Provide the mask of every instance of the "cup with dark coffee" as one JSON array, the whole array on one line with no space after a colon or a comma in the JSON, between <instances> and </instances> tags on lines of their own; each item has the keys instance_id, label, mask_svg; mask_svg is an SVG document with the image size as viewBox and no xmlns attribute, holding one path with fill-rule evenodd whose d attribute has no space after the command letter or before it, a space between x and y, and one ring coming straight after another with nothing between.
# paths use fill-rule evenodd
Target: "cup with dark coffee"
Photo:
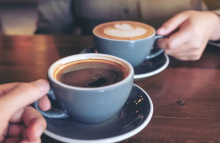
<instances>
[{"instance_id":1,"label":"cup with dark coffee","mask_svg":"<svg viewBox=\"0 0 220 143\"><path fill-rule=\"evenodd\" d=\"M149 59L156 57L158 55L163 52L162 48L155 53L151 54L152 47L155 42L158 38L163 38L163 36L157 36L155 30L152 26L143 23L132 21L115 21L113 22L109 22L101 24L97 26L93 29L95 47L98 53L102 53L116 56L126 60L127 61L134 67L136 67L140 65L146 58Z\"/></svg>"},{"instance_id":2,"label":"cup with dark coffee","mask_svg":"<svg viewBox=\"0 0 220 143\"><path fill-rule=\"evenodd\" d=\"M48 79L51 85L51 89L48 95L51 99L55 100L60 104L60 109L45 111L40 110L38 106L38 101L34 103L34 106L43 116L51 118L64 118L71 117L77 121L84 123L98 123L107 120L117 114L117 113L122 107L126 101L130 93L132 88L134 75L134 71L131 65L126 61L120 58L114 56L102 54L78 54L61 59L52 64L48 71Z\"/></svg>"}]
</instances>

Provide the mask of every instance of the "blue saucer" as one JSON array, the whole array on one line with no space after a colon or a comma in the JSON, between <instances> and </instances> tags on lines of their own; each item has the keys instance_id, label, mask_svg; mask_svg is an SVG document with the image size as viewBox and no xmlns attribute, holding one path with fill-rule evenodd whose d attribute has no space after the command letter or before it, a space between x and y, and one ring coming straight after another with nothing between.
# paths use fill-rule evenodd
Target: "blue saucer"
<instances>
[{"instance_id":1,"label":"blue saucer","mask_svg":"<svg viewBox=\"0 0 220 143\"><path fill-rule=\"evenodd\" d=\"M155 75L163 71L168 66L169 62L169 57L163 53L161 53L161 54L154 58L147 60L147 59L139 66L135 68L134 67L135 76L134 74L134 79L136 79L145 78L150 76ZM89 47L83 50L81 53L95 53L95 48L96 47L92 46L90 47ZM153 48L152 53L157 52L158 50L157 48Z\"/></svg>"},{"instance_id":2,"label":"blue saucer","mask_svg":"<svg viewBox=\"0 0 220 143\"><path fill-rule=\"evenodd\" d=\"M77 122L70 118L58 119L49 118L45 118L47 122L47 127L45 133L48 136L62 142L87 143L107 143L118 142L126 139L136 134L146 127L152 117L153 111L153 105L151 100L148 94L142 89L138 85L133 85L131 93L127 101L123 107L118 114L107 121L97 124L85 124Z\"/></svg>"}]
</instances>

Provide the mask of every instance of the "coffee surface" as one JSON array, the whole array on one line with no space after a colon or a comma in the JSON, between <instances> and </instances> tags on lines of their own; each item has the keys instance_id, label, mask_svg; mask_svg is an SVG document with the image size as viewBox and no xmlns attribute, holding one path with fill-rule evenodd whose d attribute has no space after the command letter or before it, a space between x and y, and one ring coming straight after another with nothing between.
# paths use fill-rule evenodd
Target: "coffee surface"
<instances>
[{"instance_id":1,"label":"coffee surface","mask_svg":"<svg viewBox=\"0 0 220 143\"><path fill-rule=\"evenodd\" d=\"M110 61L102 60L88 59L90 60L83 60L70 63L61 66L55 70L54 75L55 79L61 82L62 83L72 86L79 87L89 87L87 88L101 87L111 85L116 83L124 79L127 75L127 74L121 65Z\"/></svg>"},{"instance_id":2,"label":"coffee surface","mask_svg":"<svg viewBox=\"0 0 220 143\"><path fill-rule=\"evenodd\" d=\"M115 22L110 22L104 23L99 25L94 28L93 33L98 36L109 39L122 40L136 40L146 38L150 36L155 32L154 28L149 25L143 23L132 21L113 21Z\"/></svg>"}]
</instances>

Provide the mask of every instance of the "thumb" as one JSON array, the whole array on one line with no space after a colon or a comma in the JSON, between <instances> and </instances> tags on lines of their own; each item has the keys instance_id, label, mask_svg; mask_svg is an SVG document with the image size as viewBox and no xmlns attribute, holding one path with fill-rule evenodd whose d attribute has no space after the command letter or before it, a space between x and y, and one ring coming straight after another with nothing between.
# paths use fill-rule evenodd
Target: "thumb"
<instances>
[{"instance_id":1,"label":"thumb","mask_svg":"<svg viewBox=\"0 0 220 143\"><path fill-rule=\"evenodd\" d=\"M166 22L157 30L157 34L160 35L164 36L170 34L174 31L185 21L189 18L188 13L187 15L184 11L183 13L180 13L176 15Z\"/></svg>"},{"instance_id":2,"label":"thumb","mask_svg":"<svg viewBox=\"0 0 220 143\"><path fill-rule=\"evenodd\" d=\"M9 117L17 111L38 100L46 94L49 90L49 85L47 81L45 80L40 80L30 83L20 83L10 91L1 97L0 98L0 109L1 109L0 113L5 116Z\"/></svg>"}]
</instances>

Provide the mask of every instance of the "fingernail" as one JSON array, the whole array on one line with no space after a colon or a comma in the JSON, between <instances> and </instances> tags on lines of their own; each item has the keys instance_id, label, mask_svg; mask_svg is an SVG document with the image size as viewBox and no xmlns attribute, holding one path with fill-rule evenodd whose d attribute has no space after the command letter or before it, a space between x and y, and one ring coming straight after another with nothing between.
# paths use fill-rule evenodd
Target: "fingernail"
<instances>
[{"instance_id":1,"label":"fingernail","mask_svg":"<svg viewBox=\"0 0 220 143\"><path fill-rule=\"evenodd\" d=\"M43 128L44 127L40 126L37 131L36 135L39 137L43 134Z\"/></svg>"},{"instance_id":2,"label":"fingernail","mask_svg":"<svg viewBox=\"0 0 220 143\"><path fill-rule=\"evenodd\" d=\"M47 90L48 90L48 82L44 80L38 80L34 82L38 87L39 88L41 92L43 92Z\"/></svg>"}]
</instances>

